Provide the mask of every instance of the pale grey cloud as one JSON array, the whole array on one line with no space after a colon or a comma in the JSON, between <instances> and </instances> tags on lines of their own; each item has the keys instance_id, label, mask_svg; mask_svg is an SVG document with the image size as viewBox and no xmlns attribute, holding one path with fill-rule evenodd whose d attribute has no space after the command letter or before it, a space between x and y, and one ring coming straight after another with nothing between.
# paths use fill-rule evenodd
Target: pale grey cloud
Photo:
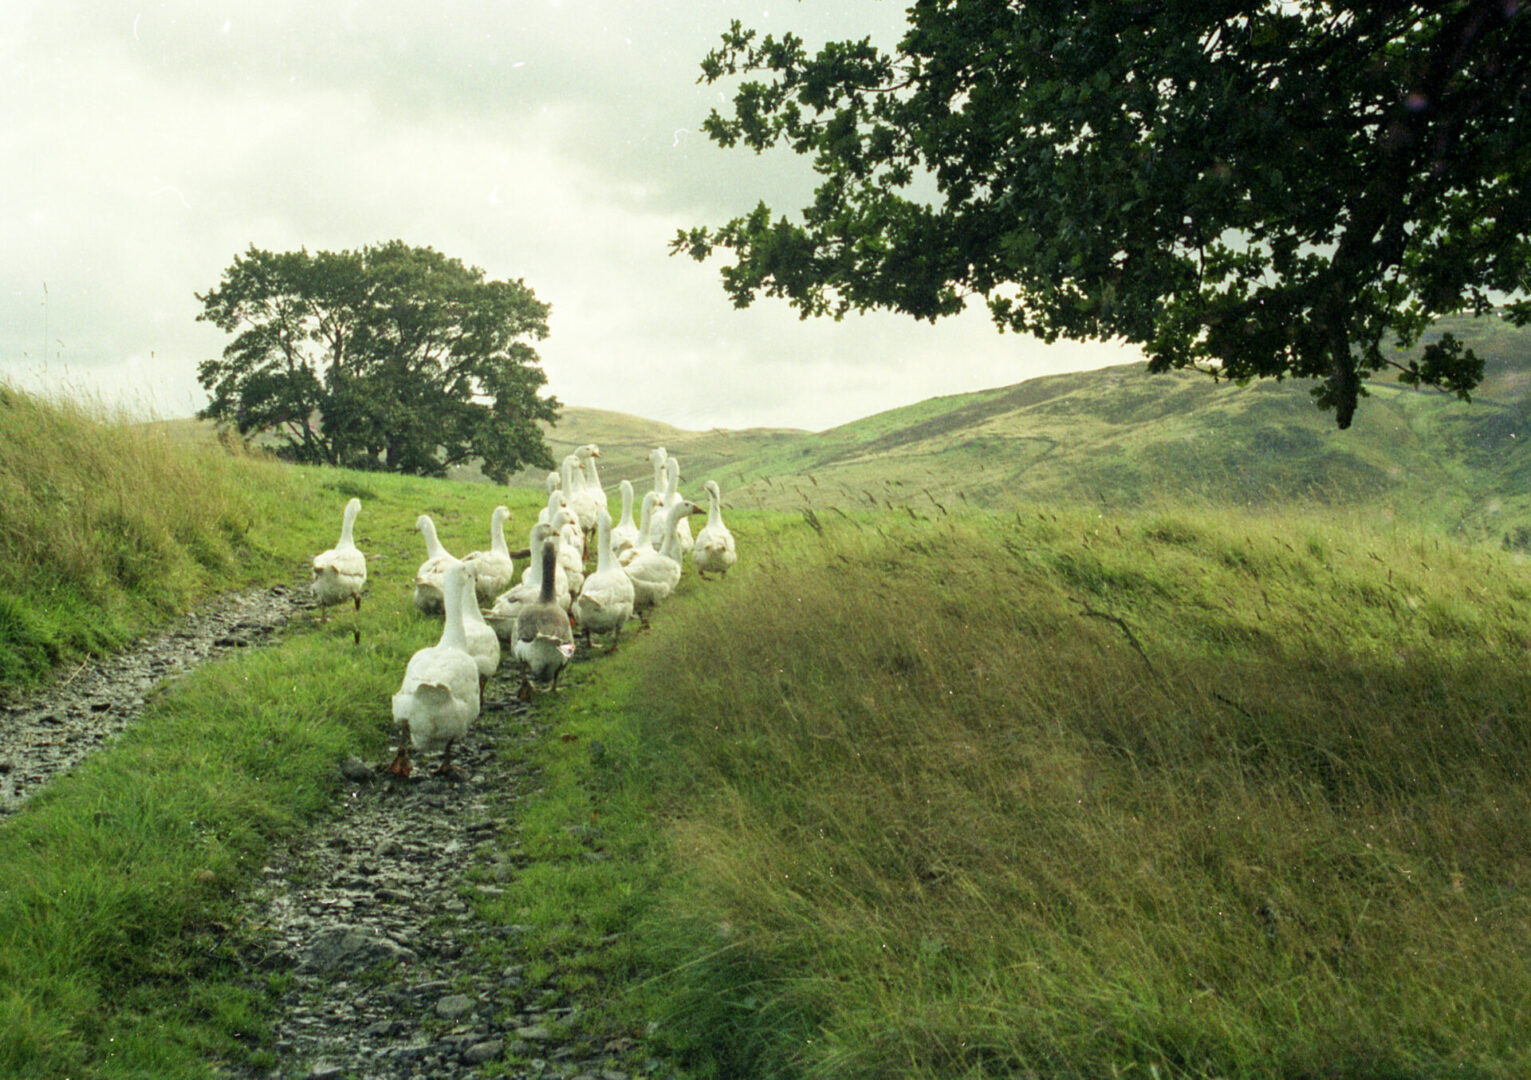
<instances>
[{"instance_id":1,"label":"pale grey cloud","mask_svg":"<svg viewBox=\"0 0 1531 1080\"><path fill-rule=\"evenodd\" d=\"M505 0L498 2L116 3L33 0L0 13L0 320L0 367L26 383L72 385L184 416L205 402L194 368L227 340L200 322L194 293L212 287L233 256L252 244L270 249L355 247L396 237L438 249L500 277L522 278L554 307L551 338L540 347L551 388L564 402L621 409L690 427L784 425L819 428L929 395L1013 382L1037 374L1133 358L1112 346L1060 348L996 334L979 312L932 327L887 315L808 323L773 301L735 312L718 286L716 269L666 255L676 229L741 213L761 198L786 211L812 189L812 170L795 158L720 151L700 135L700 123L720 91L695 84L700 60L734 16L765 30L799 32L811 41L869 33L892 42L902 25L898 6L874 1L782 3Z\"/></svg>"}]
</instances>

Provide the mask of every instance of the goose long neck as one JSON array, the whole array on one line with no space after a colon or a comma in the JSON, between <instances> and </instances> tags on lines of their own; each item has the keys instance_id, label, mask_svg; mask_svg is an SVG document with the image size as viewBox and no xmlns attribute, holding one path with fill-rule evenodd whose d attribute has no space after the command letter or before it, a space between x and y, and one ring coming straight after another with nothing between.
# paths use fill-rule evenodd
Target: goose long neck
<instances>
[{"instance_id":1,"label":"goose long neck","mask_svg":"<svg viewBox=\"0 0 1531 1080\"><path fill-rule=\"evenodd\" d=\"M633 489L630 481L622 480L620 487L622 508L618 526L627 527L633 527Z\"/></svg>"},{"instance_id":2,"label":"goose long neck","mask_svg":"<svg viewBox=\"0 0 1531 1080\"><path fill-rule=\"evenodd\" d=\"M444 620L443 634L439 644L466 650L466 633L464 625L463 602L463 586L467 575L455 570L449 573L449 578L444 584L448 585L443 590Z\"/></svg>"},{"instance_id":3,"label":"goose long neck","mask_svg":"<svg viewBox=\"0 0 1531 1080\"><path fill-rule=\"evenodd\" d=\"M603 512L598 515L597 522L598 531L597 566L597 573L606 574L615 568L616 561L611 542L611 525L609 515Z\"/></svg>"},{"instance_id":4,"label":"goose long neck","mask_svg":"<svg viewBox=\"0 0 1531 1080\"><path fill-rule=\"evenodd\" d=\"M666 464L666 485L665 498L667 503L678 495L679 470L678 460L670 459Z\"/></svg>"},{"instance_id":5,"label":"goose long neck","mask_svg":"<svg viewBox=\"0 0 1531 1080\"><path fill-rule=\"evenodd\" d=\"M544 604L552 604L554 599L556 572L556 546L553 541L548 540L543 543L540 560L541 577L539 593L539 601Z\"/></svg>"},{"instance_id":6,"label":"goose long neck","mask_svg":"<svg viewBox=\"0 0 1531 1080\"><path fill-rule=\"evenodd\" d=\"M508 556L509 552L504 535L504 521L506 516L496 512L491 521L491 547L494 552Z\"/></svg>"},{"instance_id":7,"label":"goose long neck","mask_svg":"<svg viewBox=\"0 0 1531 1080\"><path fill-rule=\"evenodd\" d=\"M425 540L428 556L434 558L445 554L445 550L439 541L433 521L429 517L425 517L421 522L420 527Z\"/></svg>"},{"instance_id":8,"label":"goose long neck","mask_svg":"<svg viewBox=\"0 0 1531 1080\"><path fill-rule=\"evenodd\" d=\"M682 554L677 530L679 521L690 512L690 504L682 500L678 500L665 512L665 530L660 553L673 560L679 562Z\"/></svg>"},{"instance_id":9,"label":"goose long neck","mask_svg":"<svg viewBox=\"0 0 1531 1080\"><path fill-rule=\"evenodd\" d=\"M353 534L353 526L360 509L359 500L353 499L347 504L343 517L343 522L338 547L354 547Z\"/></svg>"},{"instance_id":10,"label":"goose long neck","mask_svg":"<svg viewBox=\"0 0 1531 1080\"><path fill-rule=\"evenodd\" d=\"M639 533L642 538L648 538L652 526L653 510L656 500L654 493L648 493L643 501L641 511L641 518L639 526Z\"/></svg>"},{"instance_id":11,"label":"goose long neck","mask_svg":"<svg viewBox=\"0 0 1531 1080\"><path fill-rule=\"evenodd\" d=\"M709 506L708 525L711 527L720 527L722 524L720 498L717 492L713 489L709 489Z\"/></svg>"},{"instance_id":12,"label":"goose long neck","mask_svg":"<svg viewBox=\"0 0 1531 1080\"><path fill-rule=\"evenodd\" d=\"M577 489L575 482L575 467L577 460L572 454L564 458L561 464L562 488L567 495L573 495Z\"/></svg>"},{"instance_id":13,"label":"goose long neck","mask_svg":"<svg viewBox=\"0 0 1531 1080\"><path fill-rule=\"evenodd\" d=\"M587 488L593 491L601 491L596 459L592 456L585 459L584 466L585 480Z\"/></svg>"}]
</instances>

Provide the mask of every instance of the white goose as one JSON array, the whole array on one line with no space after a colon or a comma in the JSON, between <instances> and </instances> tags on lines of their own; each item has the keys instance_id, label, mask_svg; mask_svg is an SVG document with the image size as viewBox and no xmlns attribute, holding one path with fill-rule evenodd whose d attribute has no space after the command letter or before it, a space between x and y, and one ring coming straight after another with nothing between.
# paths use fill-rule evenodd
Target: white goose
<instances>
[{"instance_id":1,"label":"white goose","mask_svg":"<svg viewBox=\"0 0 1531 1080\"><path fill-rule=\"evenodd\" d=\"M491 548L487 551L474 551L464 556L462 561L476 581L477 600L487 603L514 582L513 562L504 537L504 524L511 516L507 507L502 505L495 508L491 520Z\"/></svg>"},{"instance_id":2,"label":"white goose","mask_svg":"<svg viewBox=\"0 0 1531 1080\"><path fill-rule=\"evenodd\" d=\"M478 604L478 590L470 569L463 591L463 617L466 645L466 650L474 660L477 667L479 679L479 691L481 696L488 680L498 668L501 658L501 650L497 632L486 623Z\"/></svg>"},{"instance_id":3,"label":"white goose","mask_svg":"<svg viewBox=\"0 0 1531 1080\"><path fill-rule=\"evenodd\" d=\"M623 479L619 486L622 504L622 508L618 524L611 530L611 540L613 551L619 558L637 543L640 535L640 528L634 524L633 513L633 487L630 481Z\"/></svg>"},{"instance_id":4,"label":"white goose","mask_svg":"<svg viewBox=\"0 0 1531 1080\"><path fill-rule=\"evenodd\" d=\"M678 488L680 469L678 459L672 456L665 461L666 481L666 490L661 504L666 507L681 499ZM688 520L684 517L678 522L677 535L683 555L689 553L695 545ZM662 545L662 534L655 547Z\"/></svg>"},{"instance_id":5,"label":"white goose","mask_svg":"<svg viewBox=\"0 0 1531 1080\"><path fill-rule=\"evenodd\" d=\"M359 613L361 594L367 575L365 555L356 548L353 539L353 526L361 507L360 499L352 497L345 506L341 534L336 546L314 557L312 561L312 591L321 613L321 621L327 620L327 607L351 599Z\"/></svg>"},{"instance_id":6,"label":"white goose","mask_svg":"<svg viewBox=\"0 0 1531 1080\"><path fill-rule=\"evenodd\" d=\"M439 644L416 651L409 662L399 691L392 696L392 713L401 735L397 755L388 768L397 775L408 776L412 767L409 757L410 746L422 753L440 748L444 753L438 772L452 772L450 757L453 744L462 737L480 710L479 667L468 651L463 618L463 598L470 585L466 571L458 563L445 571L443 582L444 626Z\"/></svg>"},{"instance_id":7,"label":"white goose","mask_svg":"<svg viewBox=\"0 0 1531 1080\"><path fill-rule=\"evenodd\" d=\"M596 517L598 510L605 507L607 501L600 483L595 459L601 456L599 448L594 444L586 444L575 451L578 469L577 491L570 496L570 506L578 520L579 527L583 533L593 532L596 527Z\"/></svg>"},{"instance_id":8,"label":"white goose","mask_svg":"<svg viewBox=\"0 0 1531 1080\"><path fill-rule=\"evenodd\" d=\"M533 692L533 681L544 683L551 681L551 689L556 693L558 676L575 652L571 625L566 610L556 601L554 593L554 578L557 561L557 540L544 539L539 550L533 554L541 566L541 590L536 601L523 605L517 615L513 649L515 657L523 663L523 677L518 696L521 700L529 700Z\"/></svg>"},{"instance_id":9,"label":"white goose","mask_svg":"<svg viewBox=\"0 0 1531 1080\"><path fill-rule=\"evenodd\" d=\"M647 625L646 612L669 595L678 583L682 573L681 555L677 535L677 523L688 514L702 512L697 505L678 498L665 511L662 520L664 528L663 547L658 551L640 545L634 558L622 568L633 582L635 597L635 611L643 624Z\"/></svg>"},{"instance_id":10,"label":"white goose","mask_svg":"<svg viewBox=\"0 0 1531 1080\"><path fill-rule=\"evenodd\" d=\"M531 558L522 581L497 597L491 610L486 617L486 621L501 639L508 642L514 639L516 619L523 605L536 601L541 591L542 571L540 559ZM554 598L567 611L571 607L572 599L566 574L557 564L555 560ZM555 535L548 525L539 523L531 530L529 548L531 552L540 552L543 542Z\"/></svg>"},{"instance_id":11,"label":"white goose","mask_svg":"<svg viewBox=\"0 0 1531 1080\"><path fill-rule=\"evenodd\" d=\"M436 614L444 611L444 599L443 581L448 568L461 564L440 544L432 518L426 514L420 514L413 528L423 534L428 556L417 570L413 598L415 606L423 613Z\"/></svg>"},{"instance_id":12,"label":"white goose","mask_svg":"<svg viewBox=\"0 0 1531 1080\"><path fill-rule=\"evenodd\" d=\"M722 521L720 488L716 482L709 480L704 484L709 500L708 522L697 534L691 556L700 577L705 579L707 572L715 572L723 576L737 560L734 537Z\"/></svg>"},{"instance_id":13,"label":"white goose","mask_svg":"<svg viewBox=\"0 0 1531 1080\"><path fill-rule=\"evenodd\" d=\"M575 614L588 646L592 633L613 633L610 649L615 650L622 626L633 617L635 594L633 583L618 561L612 549L610 515L604 508L597 512L597 542L598 562L597 569L585 579L582 591L575 603Z\"/></svg>"},{"instance_id":14,"label":"white goose","mask_svg":"<svg viewBox=\"0 0 1531 1080\"><path fill-rule=\"evenodd\" d=\"M658 512L659 496L653 491L645 494L643 501L637 539L633 546L626 549L619 555L620 562L625 566L642 550L658 550L653 526L660 516Z\"/></svg>"}]
</instances>

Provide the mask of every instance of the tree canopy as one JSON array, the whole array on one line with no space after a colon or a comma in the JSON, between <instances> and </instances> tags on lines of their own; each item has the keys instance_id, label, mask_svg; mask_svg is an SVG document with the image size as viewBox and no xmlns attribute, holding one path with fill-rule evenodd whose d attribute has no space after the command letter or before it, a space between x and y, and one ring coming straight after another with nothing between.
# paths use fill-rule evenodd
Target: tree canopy
<instances>
[{"instance_id":1,"label":"tree canopy","mask_svg":"<svg viewBox=\"0 0 1531 1080\"><path fill-rule=\"evenodd\" d=\"M546 338L548 309L523 282L485 280L484 272L432 250L393 241L355 251L273 253L252 247L227 268L219 285L196 298L204 305L200 318L235 336L220 359L203 361L197 374L212 398L200 416L234 423L241 434L272 431L282 440L277 452L294 461L436 476L451 466L478 459L484 474L499 483L525 465L552 467L551 455L536 421L555 421L559 402L536 393L546 380L531 341Z\"/></svg>"},{"instance_id":2,"label":"tree canopy","mask_svg":"<svg viewBox=\"0 0 1531 1080\"><path fill-rule=\"evenodd\" d=\"M1388 349L1413 345L1436 315L1504 306L1520 325L1531 319L1531 20L1519 0L1346 4L1309 0L1072 0L915 0L904 39L891 54L865 40L832 42L811 54L794 34L762 38L736 21L702 65L704 82L740 78L729 115L712 112L705 129L723 147L787 147L810 158L823 179L798 221L775 215L765 204L720 226L682 230L671 249L700 259L727 248L737 259L721 273L736 306L764 294L786 298L806 316L883 307L933 321L982 296L1000 328L1056 339L1121 338L1144 347L1151 371L1196 367L1223 379L1318 377L1315 397L1349 427L1366 376L1393 366L1403 381L1469 396L1483 364L1449 335L1406 362Z\"/></svg>"}]
</instances>

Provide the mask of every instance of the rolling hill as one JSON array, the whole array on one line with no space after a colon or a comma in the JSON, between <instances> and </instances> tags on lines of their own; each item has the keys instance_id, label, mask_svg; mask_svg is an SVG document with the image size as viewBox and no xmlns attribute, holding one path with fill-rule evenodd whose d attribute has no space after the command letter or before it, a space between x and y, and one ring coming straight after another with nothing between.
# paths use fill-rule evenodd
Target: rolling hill
<instances>
[{"instance_id":1,"label":"rolling hill","mask_svg":"<svg viewBox=\"0 0 1531 1080\"><path fill-rule=\"evenodd\" d=\"M602 446L602 481L609 491L624 476L646 491L648 447L663 445L682 460L685 489L718 479L731 506L783 509L823 504L840 509L906 507L915 515L933 515L964 504L995 508L1038 502L1086 503L1111 511L1169 502L1252 508L1299 503L1441 528L1471 539L1531 550L1531 333L1495 319L1461 316L1439 322L1435 334L1452 331L1485 358L1485 380L1471 401L1374 381L1350 431L1335 430L1332 415L1315 409L1304 384L1261 382L1243 388L1184 371L1150 376L1140 364L1046 377L981 392L934 398L817 433L778 429L690 432L614 412L570 407L548 436L556 457L587 441ZM520 482L540 484L541 474L527 473Z\"/></svg>"}]
</instances>

